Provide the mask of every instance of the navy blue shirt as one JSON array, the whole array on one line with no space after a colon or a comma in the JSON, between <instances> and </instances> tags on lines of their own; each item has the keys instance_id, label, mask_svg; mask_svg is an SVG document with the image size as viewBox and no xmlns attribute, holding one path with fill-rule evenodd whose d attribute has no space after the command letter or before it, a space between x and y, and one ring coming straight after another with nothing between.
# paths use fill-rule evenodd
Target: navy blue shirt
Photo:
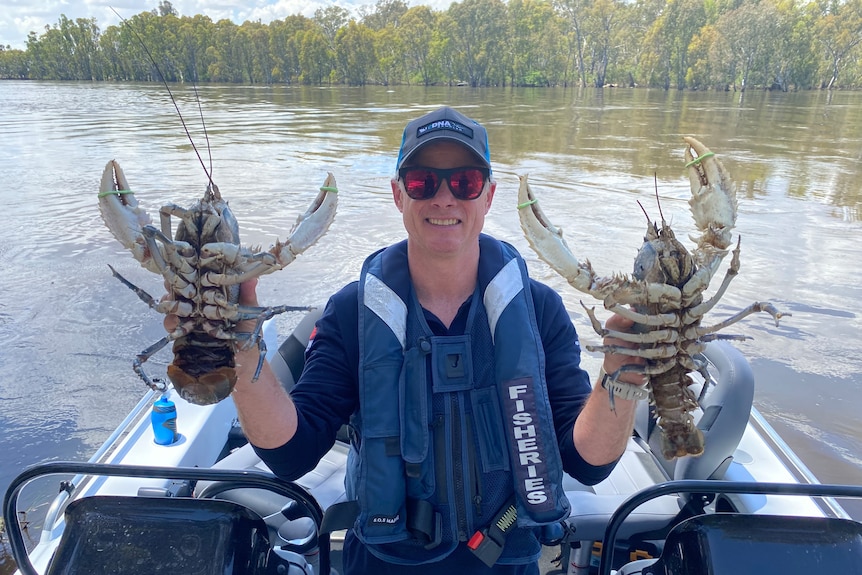
<instances>
[{"instance_id":1,"label":"navy blue shirt","mask_svg":"<svg viewBox=\"0 0 862 575\"><path fill-rule=\"evenodd\" d=\"M273 449L254 448L274 474L289 480L296 479L313 469L334 443L337 432L358 408L358 282L353 282L331 297L317 325L316 334L306 354L305 369L290 395L298 412L298 429L293 439L283 446ZM615 465L594 466L583 460L573 444L572 433L575 420L591 392L589 375L580 366L580 347L577 334L559 295L546 285L531 280L531 290L546 363L546 379L555 428L564 471L582 483L592 485L607 477ZM364 572L361 565L374 566L373 573L382 573L381 567L356 538L349 536L345 543L345 573ZM459 335L464 333L471 300L467 300L461 307L449 328L426 309L425 314L428 325L436 335ZM442 563L436 563L434 568L468 566L461 561L463 545ZM504 573L536 573L534 566L505 566ZM394 565L395 573L415 573L405 565ZM467 560L483 565L470 555ZM348 568L348 562L358 569Z\"/></svg>"}]
</instances>

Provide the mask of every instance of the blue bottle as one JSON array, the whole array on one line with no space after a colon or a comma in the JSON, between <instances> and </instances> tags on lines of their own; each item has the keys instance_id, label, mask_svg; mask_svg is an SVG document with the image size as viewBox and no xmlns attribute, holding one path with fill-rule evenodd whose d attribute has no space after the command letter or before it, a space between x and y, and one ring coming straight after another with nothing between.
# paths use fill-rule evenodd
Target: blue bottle
<instances>
[{"instance_id":1,"label":"blue bottle","mask_svg":"<svg viewBox=\"0 0 862 575\"><path fill-rule=\"evenodd\" d=\"M177 441L178 437L177 428L177 417L175 404L164 395L153 404L151 416L151 420L156 444L163 445L169 445Z\"/></svg>"}]
</instances>

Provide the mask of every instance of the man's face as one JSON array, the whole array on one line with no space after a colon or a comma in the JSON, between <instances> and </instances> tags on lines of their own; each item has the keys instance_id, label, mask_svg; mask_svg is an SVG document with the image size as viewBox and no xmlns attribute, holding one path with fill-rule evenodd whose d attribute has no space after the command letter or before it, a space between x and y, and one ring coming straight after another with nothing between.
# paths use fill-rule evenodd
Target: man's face
<instances>
[{"instance_id":1,"label":"man's face","mask_svg":"<svg viewBox=\"0 0 862 575\"><path fill-rule=\"evenodd\" d=\"M448 182L444 180L433 198L425 200L414 200L409 197L397 180L392 180L392 187L395 204L402 213L404 224L413 247L423 250L434 256L455 255L477 247L478 236L484 226L484 219L491 206L496 184L492 182L486 185L483 194L475 200L459 200L452 195ZM418 166L442 169L464 167L474 167L482 165L466 147L454 142L444 141L430 144L419 151L405 166Z\"/></svg>"}]
</instances>

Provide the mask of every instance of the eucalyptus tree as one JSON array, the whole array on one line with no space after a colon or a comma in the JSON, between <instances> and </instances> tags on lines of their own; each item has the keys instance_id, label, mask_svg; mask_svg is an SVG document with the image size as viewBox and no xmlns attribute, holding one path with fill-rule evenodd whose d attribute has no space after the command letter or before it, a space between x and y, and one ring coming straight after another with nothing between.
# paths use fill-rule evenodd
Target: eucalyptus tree
<instances>
[{"instance_id":1,"label":"eucalyptus tree","mask_svg":"<svg viewBox=\"0 0 862 575\"><path fill-rule=\"evenodd\" d=\"M561 36L558 18L549 0L510 0L508 4L508 29L506 33L508 40L504 45L505 65L510 84L535 86L550 85L557 76L557 71L553 69L561 64L553 56L561 47L555 43Z\"/></svg>"},{"instance_id":2,"label":"eucalyptus tree","mask_svg":"<svg viewBox=\"0 0 862 575\"><path fill-rule=\"evenodd\" d=\"M610 65L617 63L611 59L616 57L617 48L621 43L620 34L626 8L622 1L614 0L593 0L585 9L585 37L590 51L591 69L593 76L592 84L596 87L603 87L607 82L607 72Z\"/></svg>"},{"instance_id":3,"label":"eucalyptus tree","mask_svg":"<svg viewBox=\"0 0 862 575\"><path fill-rule=\"evenodd\" d=\"M500 55L509 39L506 35L506 5L500 0L465 0L460 3L453 3L448 10L449 21L452 25L446 27L445 31L450 43L456 73L460 81L464 81L475 87L503 83L505 70Z\"/></svg>"},{"instance_id":4,"label":"eucalyptus tree","mask_svg":"<svg viewBox=\"0 0 862 575\"><path fill-rule=\"evenodd\" d=\"M692 39L689 45L687 58L689 66L686 72L685 81L686 86L691 89L708 89L714 87L722 89L728 85L726 81L722 84L723 79L720 74L712 69L712 59L713 46L718 46L720 42L719 32L714 24L707 24L700 29Z\"/></svg>"},{"instance_id":5,"label":"eucalyptus tree","mask_svg":"<svg viewBox=\"0 0 862 575\"><path fill-rule=\"evenodd\" d=\"M372 71L371 76L374 82L381 85L403 84L406 75L405 50L401 37L396 26L388 23L384 28L371 31L376 65Z\"/></svg>"},{"instance_id":6,"label":"eucalyptus tree","mask_svg":"<svg viewBox=\"0 0 862 575\"><path fill-rule=\"evenodd\" d=\"M382 30L387 27L398 28L401 18L408 12L409 7L405 1L401 0L377 0L372 9L365 7L359 8L360 22L369 28L376 31Z\"/></svg>"},{"instance_id":7,"label":"eucalyptus tree","mask_svg":"<svg viewBox=\"0 0 862 575\"><path fill-rule=\"evenodd\" d=\"M243 79L243 66L241 62L244 57L245 46L236 41L238 37L238 25L227 19L221 19L215 23L206 54L210 62L207 71L210 82L241 83Z\"/></svg>"},{"instance_id":8,"label":"eucalyptus tree","mask_svg":"<svg viewBox=\"0 0 862 575\"><path fill-rule=\"evenodd\" d=\"M686 88L686 78L689 71L689 48L694 38L705 24L707 17L705 3L701 0L668 0L663 9L647 32L644 43L649 47L643 58L647 82L652 85L657 84L668 90L672 85L677 89Z\"/></svg>"},{"instance_id":9,"label":"eucalyptus tree","mask_svg":"<svg viewBox=\"0 0 862 575\"><path fill-rule=\"evenodd\" d=\"M318 8L315 12L313 18L314 22L318 25L329 44L329 48L334 51L335 49L335 39L339 30L347 25L350 19L350 13L344 8L334 5L330 5L323 8Z\"/></svg>"},{"instance_id":10,"label":"eucalyptus tree","mask_svg":"<svg viewBox=\"0 0 862 575\"><path fill-rule=\"evenodd\" d=\"M300 15L293 15L281 20L275 20L269 24L270 31L269 42L274 65L273 74L273 80L288 83L292 83L299 80L302 70L300 63L301 39L301 33L309 30L317 26L310 19Z\"/></svg>"},{"instance_id":11,"label":"eucalyptus tree","mask_svg":"<svg viewBox=\"0 0 862 575\"><path fill-rule=\"evenodd\" d=\"M32 57L33 65L30 76L34 79L91 80L101 79L101 61L98 49L100 32L94 18L72 20L61 14L57 24L45 27L45 32L39 36L31 32L27 42L27 51Z\"/></svg>"},{"instance_id":12,"label":"eucalyptus tree","mask_svg":"<svg viewBox=\"0 0 862 575\"><path fill-rule=\"evenodd\" d=\"M210 39L214 30L214 24L208 16L202 15L196 15L192 17L183 17L179 19L179 27L177 31L177 43L174 53L177 60L176 64L180 70L184 81L198 82L210 80L207 71L211 63L211 55L207 55L207 49L210 44Z\"/></svg>"},{"instance_id":13,"label":"eucalyptus tree","mask_svg":"<svg viewBox=\"0 0 862 575\"><path fill-rule=\"evenodd\" d=\"M775 0L778 28L771 51L771 86L787 92L792 86L795 90L802 86L810 86L815 83L817 64L816 52L811 48L814 44L814 21L809 11L798 8L795 0Z\"/></svg>"},{"instance_id":14,"label":"eucalyptus tree","mask_svg":"<svg viewBox=\"0 0 862 575\"><path fill-rule=\"evenodd\" d=\"M769 0L757 2L750 2L722 15L716 25L720 38L712 69L721 70L720 61L725 63L725 78L742 91L746 90L750 84L771 85L773 79L767 78L764 71L771 69L772 55L772 40L778 36L778 12L774 4Z\"/></svg>"},{"instance_id":15,"label":"eucalyptus tree","mask_svg":"<svg viewBox=\"0 0 862 575\"><path fill-rule=\"evenodd\" d=\"M374 45L374 33L367 27L352 20L347 25L338 30L335 40L335 55L340 79L349 85L364 85L368 83L372 73L377 64Z\"/></svg>"},{"instance_id":16,"label":"eucalyptus tree","mask_svg":"<svg viewBox=\"0 0 862 575\"><path fill-rule=\"evenodd\" d=\"M100 39L100 49L107 75L116 80L127 81L144 81L161 80L155 73L152 61L147 54L145 47L148 41L146 35L149 21L158 17L150 12L142 12L129 18L120 24L108 27Z\"/></svg>"},{"instance_id":17,"label":"eucalyptus tree","mask_svg":"<svg viewBox=\"0 0 862 575\"><path fill-rule=\"evenodd\" d=\"M240 59L239 63L244 69L244 76L250 84L262 83L273 84L273 71L275 67L275 60L272 55L271 50L270 36L271 28L259 22L246 21L238 28L236 41L242 48L238 55Z\"/></svg>"},{"instance_id":18,"label":"eucalyptus tree","mask_svg":"<svg viewBox=\"0 0 862 575\"><path fill-rule=\"evenodd\" d=\"M318 25L303 31L298 34L299 50L299 60L301 72L298 80L304 84L320 85L334 81L333 75L335 66L334 51L330 49L330 44L324 32Z\"/></svg>"},{"instance_id":19,"label":"eucalyptus tree","mask_svg":"<svg viewBox=\"0 0 862 575\"><path fill-rule=\"evenodd\" d=\"M568 43L568 50L569 56L573 62L576 74L575 78L578 85L582 87L586 87L586 74L583 49L584 43L583 22L585 16L585 12L583 4L589 0L554 0L556 9L568 22L570 29L567 33Z\"/></svg>"},{"instance_id":20,"label":"eucalyptus tree","mask_svg":"<svg viewBox=\"0 0 862 575\"><path fill-rule=\"evenodd\" d=\"M417 82L427 86L432 84L440 78L440 71L439 60L434 57L434 48L435 38L439 38L440 23L440 14L433 11L428 6L416 6L409 9L400 19L400 24L395 31L398 44L403 51L406 81L410 83Z\"/></svg>"},{"instance_id":21,"label":"eucalyptus tree","mask_svg":"<svg viewBox=\"0 0 862 575\"><path fill-rule=\"evenodd\" d=\"M825 60L824 65L829 80L822 83L826 89L834 88L842 71L850 64L859 51L859 47L862 42L862 0L847 0L843 2L831 2L827 4L815 26L815 36L823 51Z\"/></svg>"},{"instance_id":22,"label":"eucalyptus tree","mask_svg":"<svg viewBox=\"0 0 862 575\"><path fill-rule=\"evenodd\" d=\"M178 11L173 7L172 3L168 0L160 0L160 1L157 7L153 12L160 16L166 16L168 15L179 16Z\"/></svg>"},{"instance_id":23,"label":"eucalyptus tree","mask_svg":"<svg viewBox=\"0 0 862 575\"><path fill-rule=\"evenodd\" d=\"M371 72L371 77L374 82L384 85L388 85L402 82L406 72L403 39L399 33L402 18L409 10L407 3L402 0L377 0L373 7L363 7L359 8L360 23L372 31L376 65Z\"/></svg>"}]
</instances>

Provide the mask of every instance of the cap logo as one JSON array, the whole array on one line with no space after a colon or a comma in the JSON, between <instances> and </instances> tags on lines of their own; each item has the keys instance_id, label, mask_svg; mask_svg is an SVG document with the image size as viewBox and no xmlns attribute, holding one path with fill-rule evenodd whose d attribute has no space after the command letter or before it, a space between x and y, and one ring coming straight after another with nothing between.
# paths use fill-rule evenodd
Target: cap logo
<instances>
[{"instance_id":1,"label":"cap logo","mask_svg":"<svg viewBox=\"0 0 862 575\"><path fill-rule=\"evenodd\" d=\"M472 140L473 138L473 130L470 128L456 121L445 119L447 120L440 120L421 126L417 130L417 137L421 137L435 131L442 130L449 130L459 133Z\"/></svg>"}]
</instances>

